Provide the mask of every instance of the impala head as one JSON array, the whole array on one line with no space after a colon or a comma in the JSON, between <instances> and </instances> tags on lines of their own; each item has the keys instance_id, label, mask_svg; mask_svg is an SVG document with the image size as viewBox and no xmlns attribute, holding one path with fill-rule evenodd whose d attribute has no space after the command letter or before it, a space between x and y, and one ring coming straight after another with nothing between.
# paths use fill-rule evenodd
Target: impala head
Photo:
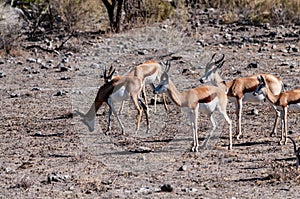
<instances>
[{"instance_id":1,"label":"impala head","mask_svg":"<svg viewBox=\"0 0 300 199\"><path fill-rule=\"evenodd\" d=\"M223 61L225 56L223 53L222 58L217 61L213 62L212 62L215 56L216 56L216 52L212 57L210 61L208 62L206 66L204 75L198 80L202 83L204 83L209 82L213 80L214 78L214 74L216 73L217 69L221 68L225 61Z\"/></svg>"},{"instance_id":2,"label":"impala head","mask_svg":"<svg viewBox=\"0 0 300 199\"><path fill-rule=\"evenodd\" d=\"M115 72L115 70L111 64L111 66L109 70L107 75L107 70L105 65L105 67L103 76L104 78L105 83L107 83L111 81L113 76Z\"/></svg>"},{"instance_id":3,"label":"impala head","mask_svg":"<svg viewBox=\"0 0 300 199\"><path fill-rule=\"evenodd\" d=\"M253 93L254 96L261 95L261 94L266 95L266 88L267 86L264 78L262 78L264 77L260 75L260 76L257 77L257 78L259 82L259 83L256 89Z\"/></svg>"},{"instance_id":4,"label":"impala head","mask_svg":"<svg viewBox=\"0 0 300 199\"><path fill-rule=\"evenodd\" d=\"M153 88L153 92L156 94L166 93L164 92L166 92L169 85L170 78L169 77L168 73L170 69L170 65L171 66L169 61L167 61L165 65L166 66L164 71L161 76L160 81L157 87Z\"/></svg>"}]
</instances>

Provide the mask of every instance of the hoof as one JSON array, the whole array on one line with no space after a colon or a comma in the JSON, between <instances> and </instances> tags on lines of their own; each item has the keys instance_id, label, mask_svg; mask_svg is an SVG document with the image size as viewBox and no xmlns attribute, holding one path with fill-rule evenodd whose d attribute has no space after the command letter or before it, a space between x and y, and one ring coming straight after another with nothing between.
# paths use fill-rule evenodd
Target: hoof
<instances>
[{"instance_id":1,"label":"hoof","mask_svg":"<svg viewBox=\"0 0 300 199\"><path fill-rule=\"evenodd\" d=\"M192 147L191 152L198 152L198 147L194 147L196 146Z\"/></svg>"},{"instance_id":2,"label":"hoof","mask_svg":"<svg viewBox=\"0 0 300 199\"><path fill-rule=\"evenodd\" d=\"M232 146L230 144L228 147L228 150L232 150Z\"/></svg>"}]
</instances>

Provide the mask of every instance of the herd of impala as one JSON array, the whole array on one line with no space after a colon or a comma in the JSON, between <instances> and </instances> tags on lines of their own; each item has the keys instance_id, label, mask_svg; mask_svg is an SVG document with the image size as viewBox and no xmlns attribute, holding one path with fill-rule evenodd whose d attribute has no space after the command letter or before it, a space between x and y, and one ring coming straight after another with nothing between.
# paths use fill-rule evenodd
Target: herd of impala
<instances>
[{"instance_id":1,"label":"herd of impala","mask_svg":"<svg viewBox=\"0 0 300 199\"><path fill-rule=\"evenodd\" d=\"M208 64L206 65L205 72L200 79L200 83L212 82L214 86L204 85L188 90L182 92L178 91L169 74L170 66L170 62L167 60L163 72L161 65L155 61L148 61L135 67L126 74L122 76L114 76L115 69L110 66L109 72L105 68L104 75L105 83L99 89L95 99L88 112L84 114L78 111L77 112L83 119L84 124L88 125L89 131L93 131L97 112L101 106L105 101L109 106L109 114L107 132L111 130L111 115L114 114L124 134L124 127L118 115L122 110L124 100L131 99L138 113L137 118L136 132L139 130L142 113L144 111L146 116L147 124L147 133L150 128L149 116L149 112L145 89L145 84L150 84L155 95L154 112L156 111L156 94L162 94L163 96L165 109L168 109L164 96L165 94L178 106L183 108L187 113L192 126L193 136L193 144L192 151L197 152L199 147L197 130L198 128L198 116L199 112L205 113L209 116L213 132L216 128L216 124L212 113L217 110L223 115L229 127L229 149L232 149L232 123L227 114L226 108L228 102L228 98L234 102L236 106L237 130L237 140L241 135L241 125L242 107L243 101L254 102L261 102L266 100L273 107L276 114L274 125L271 135L275 135L279 118L281 119L282 131L280 144L287 144L287 120L288 110L300 111L300 89L296 89L283 92L283 83L281 79L270 74L257 74L247 77L243 77L228 81L224 81L218 72L224 63L224 53L219 60L214 61L216 54L214 54ZM121 109L117 112L115 106L115 102L122 102ZM153 86L156 80L160 81L157 87ZM139 97L141 93L143 100Z\"/></svg>"}]
</instances>

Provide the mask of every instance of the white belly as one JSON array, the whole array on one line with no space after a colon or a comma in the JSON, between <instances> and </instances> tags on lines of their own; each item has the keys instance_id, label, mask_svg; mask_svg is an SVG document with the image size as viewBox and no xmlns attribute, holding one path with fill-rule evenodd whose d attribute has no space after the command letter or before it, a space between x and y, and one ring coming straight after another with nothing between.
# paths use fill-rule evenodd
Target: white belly
<instances>
[{"instance_id":1,"label":"white belly","mask_svg":"<svg viewBox=\"0 0 300 199\"><path fill-rule=\"evenodd\" d=\"M130 93L129 95L128 91L126 91L125 87L122 87L120 88L116 91L111 94L110 97L112 100L112 101L116 102L128 99L130 97Z\"/></svg>"},{"instance_id":2,"label":"white belly","mask_svg":"<svg viewBox=\"0 0 300 199\"><path fill-rule=\"evenodd\" d=\"M147 84L149 84L154 83L157 77L157 73L153 73L155 74L148 76L144 79L144 83Z\"/></svg>"},{"instance_id":3,"label":"white belly","mask_svg":"<svg viewBox=\"0 0 300 199\"><path fill-rule=\"evenodd\" d=\"M243 101L249 102L256 103L262 102L265 98L263 94L255 96L254 96L252 92L250 93L245 93L243 99Z\"/></svg>"},{"instance_id":4,"label":"white belly","mask_svg":"<svg viewBox=\"0 0 300 199\"><path fill-rule=\"evenodd\" d=\"M199 109L201 113L208 114L212 113L215 109L218 103L218 98L216 97L215 99L208 103L199 103Z\"/></svg>"}]
</instances>

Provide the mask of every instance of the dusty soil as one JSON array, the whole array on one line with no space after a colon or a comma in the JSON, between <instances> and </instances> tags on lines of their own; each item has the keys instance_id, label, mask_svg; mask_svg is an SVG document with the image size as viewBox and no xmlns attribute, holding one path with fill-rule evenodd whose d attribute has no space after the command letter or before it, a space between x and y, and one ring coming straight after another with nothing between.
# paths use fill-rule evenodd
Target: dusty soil
<instances>
[{"instance_id":1,"label":"dusty soil","mask_svg":"<svg viewBox=\"0 0 300 199\"><path fill-rule=\"evenodd\" d=\"M82 123L79 117L73 114L75 110L86 112L94 99L98 87L104 83L101 77L104 66L114 65L119 75L124 74L133 66L150 59L162 61L172 58L171 78L180 91L200 85L198 80L204 71L204 66L213 53L226 54L226 60L221 73L226 80L258 73L270 73L283 78L287 90L300 86L300 56L299 27L251 27L251 26L203 24L199 26L197 32L188 36L166 25L156 25L116 35L81 37L74 38L66 44L66 49L72 49L72 54L67 50L62 51L60 55L47 53L40 50L24 51L14 57L0 56L0 69L5 75L0 78L1 105L0 116L1 149L0 162L1 169L0 198L236 198L252 198L264 196L268 198L296 198L300 196L299 174L295 167L296 160L290 142L284 146L278 145L279 136L269 137L274 121L274 112L267 103L257 104L245 103L243 109L242 127L243 135L240 140L234 139L233 151L227 150L229 140L227 126L219 113L214 114L218 122L218 128L212 135L208 134L210 126L208 118L204 115L200 115L199 137L201 143L211 136L207 146L198 153L190 152L192 141L191 127L184 113L169 101L169 111L165 111L162 104L158 104L158 110L155 114L150 103L151 131L146 133L145 120L143 116L141 130L135 134L136 113L130 101L126 102L124 110L120 117L126 127L126 134L122 136L117 120L113 118L112 129L109 135L104 134L108 113L108 106L104 104L98 112L95 132L90 132ZM289 135L300 143L299 113L290 113L288 123ZM230 118L235 122L234 105L230 101L228 108ZM138 147L147 147L152 151L136 152ZM148 87L148 99L154 97ZM249 67L251 63L257 63L256 67ZM259 114L252 114L254 108Z\"/></svg>"}]
</instances>

